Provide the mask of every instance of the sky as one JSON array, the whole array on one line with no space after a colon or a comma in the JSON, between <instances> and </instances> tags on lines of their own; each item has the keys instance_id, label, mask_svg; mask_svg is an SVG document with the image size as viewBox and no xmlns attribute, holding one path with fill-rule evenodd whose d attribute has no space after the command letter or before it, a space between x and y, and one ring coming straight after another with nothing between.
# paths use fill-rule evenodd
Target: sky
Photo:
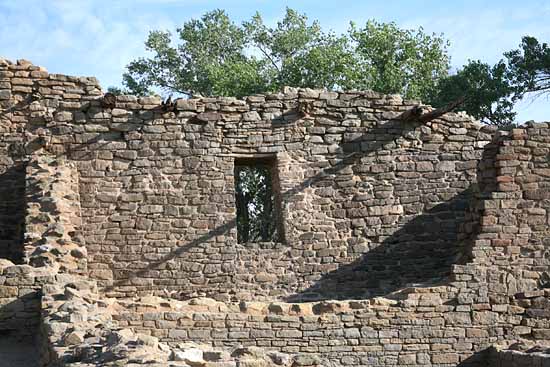
<instances>
[{"instance_id":1,"label":"sky","mask_svg":"<svg viewBox=\"0 0 550 367\"><path fill-rule=\"evenodd\" d=\"M351 20L362 26L369 19L385 22L393 21L401 28L417 28L422 26L427 33L442 33L451 43L449 50L452 68L456 70L470 59L493 63L501 59L504 52L518 47L523 35L536 36L541 41L550 42L550 0L540 0L445 1L367 0L298 0L294 1L254 0L74 0L0 0L0 56L13 60L23 58L46 68L51 73L97 77L103 88L121 85L121 76L129 62L145 54L144 42L150 30L167 30L174 31L186 21L200 16L207 11L219 8L224 9L236 23L248 19L258 10L268 24L273 24L284 15L285 7L290 7L319 21L325 30L330 29L338 33L347 31ZM550 97L540 97L536 99L528 98L516 106L518 121L550 121Z\"/></svg>"}]
</instances>

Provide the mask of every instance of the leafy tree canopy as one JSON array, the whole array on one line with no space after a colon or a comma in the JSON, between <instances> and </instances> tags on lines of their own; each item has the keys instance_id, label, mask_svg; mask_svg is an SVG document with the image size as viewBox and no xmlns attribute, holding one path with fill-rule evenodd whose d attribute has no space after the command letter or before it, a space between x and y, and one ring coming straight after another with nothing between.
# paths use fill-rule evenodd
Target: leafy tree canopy
<instances>
[{"instance_id":1,"label":"leafy tree canopy","mask_svg":"<svg viewBox=\"0 0 550 367\"><path fill-rule=\"evenodd\" d=\"M514 104L525 97L536 97L550 92L550 47L545 43L541 43L534 37L524 36L518 49L503 53L505 58L492 66L480 61L470 61L454 75L441 79L436 90L428 100L434 105L438 107L457 99L461 95L466 97L464 108L466 112L488 124L493 124L505 128L513 126L516 114L513 110Z\"/></svg>"},{"instance_id":2,"label":"leafy tree canopy","mask_svg":"<svg viewBox=\"0 0 550 367\"><path fill-rule=\"evenodd\" d=\"M520 99L527 93L536 93L538 94L550 92L550 48L547 43L541 43L534 37L526 36L522 38L522 42L519 49L509 51L504 54L508 61L509 66L508 77L514 89L514 99Z\"/></svg>"},{"instance_id":3,"label":"leafy tree canopy","mask_svg":"<svg viewBox=\"0 0 550 367\"><path fill-rule=\"evenodd\" d=\"M449 43L441 36L425 34L422 27L415 31L398 28L395 23L378 23L374 21L368 21L364 28L359 28L352 22L349 34L356 43L356 55L361 71L356 82L356 86L362 89L372 89L379 92L391 94L400 92L405 98L426 99L434 90L439 80L447 75L449 67L449 57L447 51Z\"/></svg>"},{"instance_id":4,"label":"leafy tree canopy","mask_svg":"<svg viewBox=\"0 0 550 367\"><path fill-rule=\"evenodd\" d=\"M455 74L441 79L430 99L431 103L437 107L443 106L464 96L465 100L461 108L473 116L489 124L504 126L511 124L514 120L516 114L512 111L514 104L512 100L513 89L508 80L506 64L502 61L493 66L479 61L470 61Z\"/></svg>"},{"instance_id":5,"label":"leafy tree canopy","mask_svg":"<svg viewBox=\"0 0 550 367\"><path fill-rule=\"evenodd\" d=\"M310 22L306 16L288 8L284 18L273 27L267 26L259 13L240 25L233 22L223 10L215 10L204 14L201 18L188 21L178 30L175 40L169 32L151 31L145 45L151 56L140 58L130 63L123 79L125 87L133 94L147 94L151 87L158 87L169 93L240 96L279 90L286 85L337 90L342 89L370 89L387 93L400 93L410 98L426 98L434 88L438 79L446 75L448 67L447 42L440 36L424 34L423 30L401 30L393 23L386 24L369 21L362 29L353 23L347 34L339 35L324 31L317 21Z\"/></svg>"},{"instance_id":6,"label":"leafy tree canopy","mask_svg":"<svg viewBox=\"0 0 550 367\"><path fill-rule=\"evenodd\" d=\"M317 21L309 21L306 15L287 8L284 17L273 26L267 26L259 13L241 24L233 22L224 10L216 10L205 13L201 18L188 21L174 35L166 31L152 31L144 44L150 56L131 61L123 78L124 89L110 88L113 93L151 94L152 88L160 89L165 93L236 96L277 91L286 85L298 87L323 88L332 90L369 89L384 93L398 93L409 99L419 99L438 108L465 96L464 111L486 123L509 127L515 119L514 104L526 96L536 96L550 92L550 48L533 37L525 36L518 49L504 53L504 58L493 65L473 59L453 74L449 74L448 42L442 35L426 34L421 27L415 30L401 29L394 23L380 23L370 20L363 26L352 23L347 33L340 35L324 31Z\"/></svg>"}]
</instances>

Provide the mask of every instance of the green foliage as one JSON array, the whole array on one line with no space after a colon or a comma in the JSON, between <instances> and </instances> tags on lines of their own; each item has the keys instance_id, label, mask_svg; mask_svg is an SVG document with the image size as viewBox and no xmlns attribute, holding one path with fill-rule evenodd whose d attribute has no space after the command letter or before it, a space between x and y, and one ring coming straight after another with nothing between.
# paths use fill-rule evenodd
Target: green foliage
<instances>
[{"instance_id":1,"label":"green foliage","mask_svg":"<svg viewBox=\"0 0 550 367\"><path fill-rule=\"evenodd\" d=\"M513 110L514 103L531 94L539 95L550 92L550 47L545 43L541 43L534 37L527 36L522 38L520 48L504 53L506 60L501 60L493 66L477 61L471 61L454 75L441 79L437 89L428 100L432 105L439 107L451 102L462 96L466 97L463 109L471 115L486 123L496 125L502 128L508 128L514 125L514 121L516 114Z\"/></svg>"},{"instance_id":2,"label":"green foliage","mask_svg":"<svg viewBox=\"0 0 550 367\"><path fill-rule=\"evenodd\" d=\"M346 37L323 32L319 24L315 21L309 24L306 15L301 15L291 9L287 9L284 19L274 28L267 27L258 13L249 21L243 23L243 27L250 36L250 45L253 49L258 51L265 67L264 72L266 83L265 91L278 90L283 86L288 85L298 87L305 87L333 89L347 84L349 70L354 67L355 61L349 47L349 43Z\"/></svg>"},{"instance_id":3,"label":"green foliage","mask_svg":"<svg viewBox=\"0 0 550 367\"><path fill-rule=\"evenodd\" d=\"M520 49L513 50L505 53L509 67L508 76L514 88L514 99L520 99L527 93L548 93L550 90L550 48L547 43L540 43L535 37L524 36L520 45Z\"/></svg>"},{"instance_id":4,"label":"green foliage","mask_svg":"<svg viewBox=\"0 0 550 367\"><path fill-rule=\"evenodd\" d=\"M235 168L236 184L235 191L235 197L237 209L237 222L238 242L241 243L262 241L263 242L277 241L276 223L273 204L273 196L271 176L271 172L268 166L261 165L255 166L245 166L237 165Z\"/></svg>"},{"instance_id":5,"label":"green foliage","mask_svg":"<svg viewBox=\"0 0 550 367\"><path fill-rule=\"evenodd\" d=\"M441 107L456 100L465 95L465 101L461 108L474 117L486 123L504 127L513 123L516 114L513 110L512 94L513 90L507 78L507 71L506 64L502 61L493 66L477 61L470 61L455 74L441 80L437 88L430 99L430 103L436 107Z\"/></svg>"},{"instance_id":6,"label":"green foliage","mask_svg":"<svg viewBox=\"0 0 550 367\"><path fill-rule=\"evenodd\" d=\"M352 23L350 33L352 39L357 43L356 51L361 69L360 77L356 82L356 87L363 89L371 89L384 93L399 93L407 98L418 99L424 99L435 91L439 79L447 75L449 67L449 58L447 52L448 42L440 36L434 34L430 35L424 34L422 27L415 31L398 28L395 23L378 23L374 21L368 21L364 28L359 28Z\"/></svg>"},{"instance_id":7,"label":"green foliage","mask_svg":"<svg viewBox=\"0 0 550 367\"><path fill-rule=\"evenodd\" d=\"M149 58L140 58L128 64L128 72L124 74L123 81L126 87L136 94L141 95L146 94L151 86L159 87L166 92L174 92L186 94L197 93L208 95L223 95L234 94L239 95L253 91L259 91L263 83L258 72L261 65L256 60L245 55L246 38L244 30L232 22L224 11L220 10L205 13L200 20L192 19L176 31L180 42L177 46L172 44L170 32L155 31L151 32L145 44L147 50L154 54Z\"/></svg>"},{"instance_id":8,"label":"green foliage","mask_svg":"<svg viewBox=\"0 0 550 367\"><path fill-rule=\"evenodd\" d=\"M550 48L533 37L524 37L519 49L505 53L505 59L492 66L480 61L470 61L453 75L449 75L448 41L441 35L427 34L420 28L416 30L401 29L394 23L380 23L370 20L361 28L352 22L348 33L341 35L324 32L317 21L310 22L306 16L287 8L285 15L274 27L267 26L259 13L240 25L233 22L223 10L208 11L201 18L187 21L178 30L175 39L169 32L152 31L145 44L150 57L142 57L130 63L123 77L125 90L113 89L116 93L130 92L139 95L151 94L151 88L159 88L168 94L172 93L232 96L240 97L253 94L277 91L286 85L298 87L325 88L330 90L369 89L384 93L398 93L409 99L419 99L439 107L465 96L464 110L485 123L508 127L515 119L514 103L531 93L547 93L550 89Z\"/></svg>"},{"instance_id":9,"label":"green foliage","mask_svg":"<svg viewBox=\"0 0 550 367\"><path fill-rule=\"evenodd\" d=\"M437 79L446 74L448 67L447 42L440 37L427 35L420 29L416 31L399 29L394 23L384 24L369 22L362 30L353 24L348 34L340 35L324 32L317 21L310 22L306 16L288 8L284 18L273 27L268 27L258 13L240 26L232 22L223 10L217 10L204 14L201 19L188 21L178 31L177 45L169 32L151 31L145 46L153 55L148 58L140 58L128 64L128 71L123 77L124 84L131 92L139 95L146 94L150 87L159 87L168 93L173 92L188 94L244 96L261 92L270 92L279 90L286 85L298 87L323 88L332 90L357 88L374 90L387 93L403 93L406 97L423 98L433 89Z\"/></svg>"}]
</instances>

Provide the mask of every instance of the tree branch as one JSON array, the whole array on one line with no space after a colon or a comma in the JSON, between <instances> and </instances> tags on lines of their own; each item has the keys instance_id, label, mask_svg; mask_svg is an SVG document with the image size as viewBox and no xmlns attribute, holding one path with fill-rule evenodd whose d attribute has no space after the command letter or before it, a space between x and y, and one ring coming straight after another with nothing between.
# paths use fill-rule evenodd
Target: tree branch
<instances>
[{"instance_id":1,"label":"tree branch","mask_svg":"<svg viewBox=\"0 0 550 367\"><path fill-rule=\"evenodd\" d=\"M180 90L180 89L163 81L159 80L156 81L160 87L172 89L174 91L178 93L184 94L188 96L192 96L194 92L190 91Z\"/></svg>"},{"instance_id":2,"label":"tree branch","mask_svg":"<svg viewBox=\"0 0 550 367\"><path fill-rule=\"evenodd\" d=\"M414 106L413 108L402 113L397 119L404 121L416 121L424 123L431 121L453 110L457 107L463 104L465 100L465 95L456 100L440 108L435 109L429 112L424 113L424 109L420 106Z\"/></svg>"},{"instance_id":3,"label":"tree branch","mask_svg":"<svg viewBox=\"0 0 550 367\"><path fill-rule=\"evenodd\" d=\"M257 45L258 49L266 56L271 63L277 70L280 74L281 71L279 67L275 62L273 59L261 46Z\"/></svg>"}]
</instances>

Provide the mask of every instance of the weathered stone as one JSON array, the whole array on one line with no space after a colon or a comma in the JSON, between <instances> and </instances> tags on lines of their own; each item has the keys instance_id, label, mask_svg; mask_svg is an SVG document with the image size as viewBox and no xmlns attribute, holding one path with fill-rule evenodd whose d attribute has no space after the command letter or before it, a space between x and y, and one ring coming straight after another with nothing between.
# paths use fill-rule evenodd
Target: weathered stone
<instances>
[{"instance_id":1,"label":"weathered stone","mask_svg":"<svg viewBox=\"0 0 550 367\"><path fill-rule=\"evenodd\" d=\"M10 90L0 90L0 100L8 100L10 99L12 95Z\"/></svg>"},{"instance_id":2,"label":"weathered stone","mask_svg":"<svg viewBox=\"0 0 550 367\"><path fill-rule=\"evenodd\" d=\"M215 363L226 366L315 365L481 365L485 360L475 352L494 343L509 345L522 339L548 341L550 326L548 255L549 123L529 123L508 133L485 127L463 114L448 113L432 121L402 121L418 102L372 92L331 92L287 87L282 93L252 96L244 100L214 97L176 100L176 111L157 97L116 96L115 108L104 99L96 80L51 74L27 62L0 62L0 112L2 119L0 166L0 256L14 261L0 263L0 328L31 334L40 326L54 358L99 363L167 365L171 350L164 342L200 341L210 346L182 348L212 353ZM272 224L281 232L264 242L237 243L234 167L240 164L266 166L272 175ZM501 355L527 365L543 365L541 346ZM212 347L242 345L251 346L233 356ZM26 108L10 110L24 92L34 99ZM183 302L155 297L159 296L184 299L206 296L214 298ZM290 353L293 359L264 352L263 348Z\"/></svg>"},{"instance_id":3,"label":"weathered stone","mask_svg":"<svg viewBox=\"0 0 550 367\"><path fill-rule=\"evenodd\" d=\"M84 332L82 331L74 331L69 333L64 337L64 344L65 346L78 345L84 342Z\"/></svg>"},{"instance_id":4,"label":"weathered stone","mask_svg":"<svg viewBox=\"0 0 550 367\"><path fill-rule=\"evenodd\" d=\"M203 351L199 349L195 348L190 348L183 350L174 350L171 356L171 360L178 361L183 361L192 366L201 366L204 364L203 355Z\"/></svg>"}]
</instances>

